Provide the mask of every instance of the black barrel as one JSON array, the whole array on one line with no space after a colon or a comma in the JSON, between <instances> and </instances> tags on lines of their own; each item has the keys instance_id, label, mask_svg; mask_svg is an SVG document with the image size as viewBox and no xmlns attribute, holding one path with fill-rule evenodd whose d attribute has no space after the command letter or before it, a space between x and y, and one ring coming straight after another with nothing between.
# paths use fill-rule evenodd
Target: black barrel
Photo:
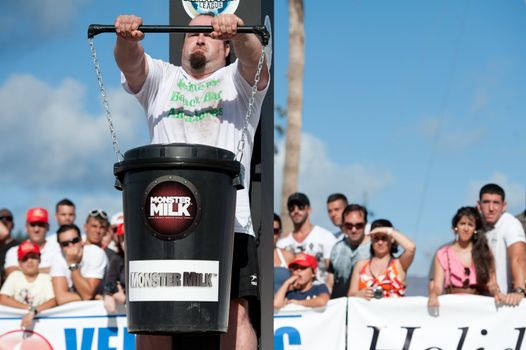
<instances>
[{"instance_id":1,"label":"black barrel","mask_svg":"<svg viewBox=\"0 0 526 350\"><path fill-rule=\"evenodd\" d=\"M128 329L131 333L148 334L215 334L227 332L236 201L236 192L240 185L240 163L234 160L234 154L226 150L202 145L176 144L142 146L125 152L124 161L114 164L114 172L122 189L125 225L126 259L126 284Z\"/></svg>"}]
</instances>

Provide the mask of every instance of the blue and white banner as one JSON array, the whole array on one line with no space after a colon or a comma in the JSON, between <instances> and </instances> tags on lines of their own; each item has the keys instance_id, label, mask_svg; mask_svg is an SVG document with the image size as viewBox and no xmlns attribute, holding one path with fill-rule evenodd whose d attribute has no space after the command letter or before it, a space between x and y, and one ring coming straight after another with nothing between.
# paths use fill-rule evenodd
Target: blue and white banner
<instances>
[{"instance_id":1,"label":"blue and white banner","mask_svg":"<svg viewBox=\"0 0 526 350\"><path fill-rule=\"evenodd\" d=\"M342 298L330 301L326 308L310 309L291 304L274 314L274 350L468 350L526 350L526 300L517 307L496 307L493 298L469 295L446 295L439 298L440 306L438 315L431 315L427 308L427 297L413 297L373 300L369 301L359 298Z\"/></svg>"},{"instance_id":2,"label":"blue and white banner","mask_svg":"<svg viewBox=\"0 0 526 350\"><path fill-rule=\"evenodd\" d=\"M6 350L101 350L135 350L135 336L127 332L127 323L123 308L118 314L108 315L101 301L85 301L70 303L44 311L36 316L33 330L21 330L20 326L22 317L26 314L26 310L0 306L0 350Z\"/></svg>"},{"instance_id":3,"label":"blue and white banner","mask_svg":"<svg viewBox=\"0 0 526 350\"><path fill-rule=\"evenodd\" d=\"M345 349L346 308L347 304L347 298L331 299L325 308L307 308L293 304L288 305L274 314L274 350L278 350L295 349L300 350L312 349L341 350Z\"/></svg>"}]
</instances>

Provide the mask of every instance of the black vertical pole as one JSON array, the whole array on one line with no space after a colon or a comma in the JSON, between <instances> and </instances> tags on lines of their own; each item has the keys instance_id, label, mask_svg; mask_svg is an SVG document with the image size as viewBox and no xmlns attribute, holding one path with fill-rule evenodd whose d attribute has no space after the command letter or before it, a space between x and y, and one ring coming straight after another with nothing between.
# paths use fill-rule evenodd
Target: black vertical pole
<instances>
[{"instance_id":1,"label":"black vertical pole","mask_svg":"<svg viewBox=\"0 0 526 350\"><path fill-rule=\"evenodd\" d=\"M273 241L272 231L273 197L274 121L274 99L273 78L262 107L260 123L255 137L251 168L251 181L250 196L253 226L258 244L258 252L260 272L259 281L261 301L261 313L259 323L260 330L259 349L269 350L273 348L273 257L272 253ZM246 25L259 25L264 24L265 16L269 15L272 25L274 17L274 5L272 0L239 0L235 14L242 18ZM188 336L172 336L172 350L199 349L219 350L219 336L215 335L205 336ZM192 1L184 0L170 0L169 23L173 25L186 25L191 19L184 9L184 4L188 5ZM169 54L171 63L180 65L183 36L179 34L170 34L170 49ZM271 69L271 78L273 75L273 69ZM217 1L208 1L212 3Z\"/></svg>"}]
</instances>

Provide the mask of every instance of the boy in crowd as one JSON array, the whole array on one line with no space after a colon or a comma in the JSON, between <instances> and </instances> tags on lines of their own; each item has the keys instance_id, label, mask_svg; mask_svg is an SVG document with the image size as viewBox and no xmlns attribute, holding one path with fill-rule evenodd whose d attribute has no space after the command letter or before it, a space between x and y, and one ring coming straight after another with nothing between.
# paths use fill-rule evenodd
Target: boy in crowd
<instances>
[{"instance_id":1,"label":"boy in crowd","mask_svg":"<svg viewBox=\"0 0 526 350\"><path fill-rule=\"evenodd\" d=\"M316 275L317 263L316 258L308 254L301 253L288 265L291 272L291 277L285 281L275 294L274 299L274 308L278 309L288 304L296 304L308 307L324 307L329 300L329 291L323 283L316 282Z\"/></svg>"},{"instance_id":2,"label":"boy in crowd","mask_svg":"<svg viewBox=\"0 0 526 350\"><path fill-rule=\"evenodd\" d=\"M0 290L0 304L11 307L29 310L22 319L21 326L23 329L32 328L34 317L40 312L50 308L56 306L56 302L49 274L39 272L39 267L41 254L39 246L35 243L30 241L25 241L17 247L18 259L20 270L11 273Z\"/></svg>"}]
</instances>

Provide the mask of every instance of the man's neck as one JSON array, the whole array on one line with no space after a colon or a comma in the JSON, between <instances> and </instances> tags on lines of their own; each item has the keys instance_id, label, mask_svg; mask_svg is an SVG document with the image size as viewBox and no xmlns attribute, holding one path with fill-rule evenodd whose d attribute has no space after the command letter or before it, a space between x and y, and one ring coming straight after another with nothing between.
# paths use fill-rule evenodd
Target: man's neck
<instances>
[{"instance_id":1,"label":"man's neck","mask_svg":"<svg viewBox=\"0 0 526 350\"><path fill-rule=\"evenodd\" d=\"M4 238L5 239L0 239L0 246L3 246L8 244L14 240L14 239L9 235Z\"/></svg>"},{"instance_id":2,"label":"man's neck","mask_svg":"<svg viewBox=\"0 0 526 350\"><path fill-rule=\"evenodd\" d=\"M309 235L312 230L314 226L309 222L307 221L298 227L294 227L294 231L292 232L293 236L296 241L301 242Z\"/></svg>"},{"instance_id":3,"label":"man's neck","mask_svg":"<svg viewBox=\"0 0 526 350\"><path fill-rule=\"evenodd\" d=\"M363 243L364 239L364 237L363 237L358 241L352 242L347 238L346 238L349 245L351 249L351 250L355 250Z\"/></svg>"}]
</instances>

